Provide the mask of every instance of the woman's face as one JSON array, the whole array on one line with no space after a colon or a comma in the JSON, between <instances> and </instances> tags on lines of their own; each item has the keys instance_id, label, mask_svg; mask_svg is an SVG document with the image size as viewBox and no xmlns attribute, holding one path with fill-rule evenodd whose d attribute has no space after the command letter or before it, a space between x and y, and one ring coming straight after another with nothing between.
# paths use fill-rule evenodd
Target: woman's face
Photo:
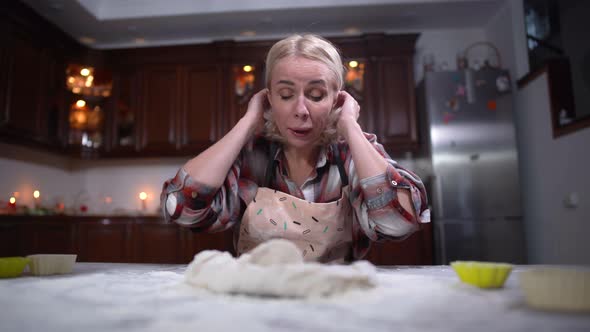
<instances>
[{"instance_id":1,"label":"woman's face","mask_svg":"<svg viewBox=\"0 0 590 332\"><path fill-rule=\"evenodd\" d=\"M291 56L281 59L276 63L271 76L269 99L273 114L274 120L287 145L296 148L308 148L314 146L326 126L328 115L334 106L337 99L337 91L333 88L335 79L333 74L326 65L321 62L295 56Z\"/></svg>"}]
</instances>

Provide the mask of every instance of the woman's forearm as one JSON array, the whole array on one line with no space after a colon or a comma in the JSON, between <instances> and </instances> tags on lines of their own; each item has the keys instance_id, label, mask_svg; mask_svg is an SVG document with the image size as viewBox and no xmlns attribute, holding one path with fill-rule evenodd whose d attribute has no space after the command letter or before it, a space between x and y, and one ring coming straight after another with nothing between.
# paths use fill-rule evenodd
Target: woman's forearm
<instances>
[{"instance_id":1,"label":"woman's forearm","mask_svg":"<svg viewBox=\"0 0 590 332\"><path fill-rule=\"evenodd\" d=\"M351 119L345 125L344 137L350 148L358 178L363 179L385 173L387 167L387 163L383 156L378 151L374 149L372 145L365 137L360 126L356 121Z\"/></svg>"},{"instance_id":2,"label":"woman's forearm","mask_svg":"<svg viewBox=\"0 0 590 332\"><path fill-rule=\"evenodd\" d=\"M220 140L210 147L195 157L190 160L183 166L185 170L195 181L218 189L224 182L229 170L237 158L240 152L243 147L253 135L256 128L255 121L246 115Z\"/></svg>"},{"instance_id":3,"label":"woman's forearm","mask_svg":"<svg viewBox=\"0 0 590 332\"><path fill-rule=\"evenodd\" d=\"M363 179L382 174L386 171L388 164L384 157L379 153L365 137L359 124L355 120L351 119L344 126L344 135L350 149L358 178ZM397 189L397 193L398 199L403 208L409 212L415 217L416 215L413 207L409 190L405 189Z\"/></svg>"}]
</instances>

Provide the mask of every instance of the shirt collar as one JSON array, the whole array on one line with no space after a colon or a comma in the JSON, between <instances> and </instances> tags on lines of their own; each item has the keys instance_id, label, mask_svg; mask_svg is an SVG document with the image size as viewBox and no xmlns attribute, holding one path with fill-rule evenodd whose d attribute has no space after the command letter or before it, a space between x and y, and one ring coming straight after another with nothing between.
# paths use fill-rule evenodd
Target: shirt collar
<instances>
[{"instance_id":1,"label":"shirt collar","mask_svg":"<svg viewBox=\"0 0 590 332\"><path fill-rule=\"evenodd\" d=\"M329 149L324 146L322 146L320 151L319 153L318 160L316 164L316 169L318 169L325 166L327 162L328 158ZM283 150L282 144L277 150L274 156L274 160L278 162L280 166L282 164Z\"/></svg>"}]
</instances>

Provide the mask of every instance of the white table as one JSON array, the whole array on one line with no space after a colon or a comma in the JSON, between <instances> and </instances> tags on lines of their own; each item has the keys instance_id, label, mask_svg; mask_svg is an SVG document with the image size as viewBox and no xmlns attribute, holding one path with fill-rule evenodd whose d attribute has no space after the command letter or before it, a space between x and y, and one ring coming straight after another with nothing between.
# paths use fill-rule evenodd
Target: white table
<instances>
[{"instance_id":1,"label":"white table","mask_svg":"<svg viewBox=\"0 0 590 332\"><path fill-rule=\"evenodd\" d=\"M351 293L337 298L317 300L302 300L220 295L193 288L183 282L184 265L117 264L110 263L77 263L71 275L38 277L27 275L12 279L0 279L0 331L84 331L306 331L532 331L590 331L590 315L541 312L529 309L524 304L517 282L518 273L527 267L516 267L503 289L490 291L482 290L460 283L449 266L411 267L395 267L378 270L379 287L371 291Z\"/></svg>"}]
</instances>

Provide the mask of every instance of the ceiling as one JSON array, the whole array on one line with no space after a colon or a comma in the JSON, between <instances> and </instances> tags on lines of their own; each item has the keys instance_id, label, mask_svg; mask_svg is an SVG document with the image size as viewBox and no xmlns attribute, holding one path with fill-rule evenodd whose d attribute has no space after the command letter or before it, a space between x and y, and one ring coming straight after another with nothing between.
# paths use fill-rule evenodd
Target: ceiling
<instances>
[{"instance_id":1,"label":"ceiling","mask_svg":"<svg viewBox=\"0 0 590 332\"><path fill-rule=\"evenodd\" d=\"M40 14L82 43L92 48L106 49L200 43L226 39L243 40L280 38L292 33L317 33L327 36L355 35L371 32L394 32L483 27L506 0L284 0L108 0L22 0Z\"/></svg>"}]
</instances>

